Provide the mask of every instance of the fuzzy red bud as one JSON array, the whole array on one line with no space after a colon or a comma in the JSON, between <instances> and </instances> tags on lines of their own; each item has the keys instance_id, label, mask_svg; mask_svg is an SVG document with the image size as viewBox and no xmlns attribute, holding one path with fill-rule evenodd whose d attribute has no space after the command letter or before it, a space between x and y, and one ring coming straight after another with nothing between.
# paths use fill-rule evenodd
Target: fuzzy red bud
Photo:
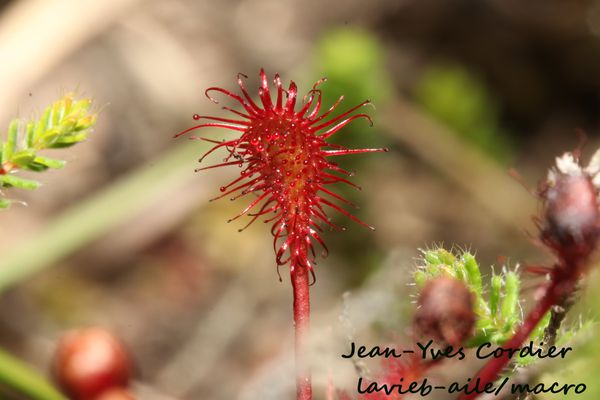
<instances>
[{"instance_id":1,"label":"fuzzy red bud","mask_svg":"<svg viewBox=\"0 0 600 400\"><path fill-rule=\"evenodd\" d=\"M464 283L454 278L447 276L430 279L421 292L418 301L419 306L414 318L414 326L416 331L427 338L433 339L440 343L458 347L472 335L475 319L473 308L473 295Z\"/></svg>"},{"instance_id":2,"label":"fuzzy red bud","mask_svg":"<svg viewBox=\"0 0 600 400\"><path fill-rule=\"evenodd\" d=\"M600 232L600 213L598 209L596 190L590 177L585 174L577 175L557 174L555 181L552 185L546 188L542 195L544 202L544 225L542 229L542 239L547 243L563 258L568 260L577 261L588 256L595 248Z\"/></svg>"},{"instance_id":3,"label":"fuzzy red bud","mask_svg":"<svg viewBox=\"0 0 600 400\"><path fill-rule=\"evenodd\" d=\"M132 362L124 345L111 332L98 328L88 328L70 332L64 335L59 342L54 359L53 369L54 377L64 392L73 400L97 400L99 396L112 389L127 387L132 373ZM127 398L121 396L122 400Z\"/></svg>"},{"instance_id":4,"label":"fuzzy red bud","mask_svg":"<svg viewBox=\"0 0 600 400\"><path fill-rule=\"evenodd\" d=\"M117 389L111 389L103 393L98 397L93 400L135 400L135 398L128 390L121 389L115 388Z\"/></svg>"}]
</instances>

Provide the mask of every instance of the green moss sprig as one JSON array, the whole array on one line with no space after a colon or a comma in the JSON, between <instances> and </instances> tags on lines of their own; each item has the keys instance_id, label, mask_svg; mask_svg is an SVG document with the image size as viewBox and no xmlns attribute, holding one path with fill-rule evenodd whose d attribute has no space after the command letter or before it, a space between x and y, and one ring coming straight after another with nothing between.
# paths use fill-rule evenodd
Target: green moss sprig
<instances>
[{"instance_id":1,"label":"green moss sprig","mask_svg":"<svg viewBox=\"0 0 600 400\"><path fill-rule=\"evenodd\" d=\"M7 188L14 187L29 190L37 189L40 185L38 181L22 178L13 173L19 170L26 170L40 172L49 169L58 169L64 167L65 161L46 157L38 153L44 150L69 147L86 139L97 119L97 113L91 110L92 100L88 98L76 99L74 93L68 93L45 109L41 116L38 120L26 121L19 119L12 120L8 128L5 141L0 144L0 188ZM11 200L1 197L0 202L0 209L8 208L11 204Z\"/></svg>"}]
</instances>

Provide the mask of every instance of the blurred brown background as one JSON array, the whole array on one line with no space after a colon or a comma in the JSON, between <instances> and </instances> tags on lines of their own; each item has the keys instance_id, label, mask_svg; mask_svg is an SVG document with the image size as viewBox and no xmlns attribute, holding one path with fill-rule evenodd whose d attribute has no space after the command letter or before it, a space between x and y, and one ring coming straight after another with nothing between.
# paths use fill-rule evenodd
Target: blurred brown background
<instances>
[{"instance_id":1,"label":"blurred brown background","mask_svg":"<svg viewBox=\"0 0 600 400\"><path fill-rule=\"evenodd\" d=\"M7 126L11 118L32 116L69 89L93 97L101 112L96 130L88 142L58 153L70 162L66 169L39 176L45 185L35 192L5 191L4 195L28 203L0 213L0 345L40 368L46 369L57 337L68 328L98 324L115 330L130 346L139 368L137 390L140 399L282 399L292 394L291 289L282 267L283 283L278 282L268 231L260 222L241 234L225 221L243 208L243 202L207 202L235 172L222 169L195 174L196 161L207 147L172 135L193 124L192 114L218 114L222 111L203 96L204 88L218 86L234 90L237 72L248 74L248 86L255 94L260 67L297 82L305 93L321 75L330 79L323 87L328 103L345 93L347 108L369 97L375 101L374 129L359 121L338 139L355 147L388 145L391 153L356 156L345 165L358 171L353 181L364 187L361 193L346 193L362 206L356 215L378 228L372 233L347 220L347 232L326 235L332 255L318 265L314 294L315 346L319 355L315 372L316 392L322 393L328 370L352 376L352 366L338 360L350 335L388 341L405 335L404 321L410 317L410 273L419 249L439 243L473 249L482 264L500 266L499 258L509 257L509 266L549 259L530 243L524 230L535 233L530 218L536 211L536 199L506 172L513 166L533 189L557 156L578 146L577 128L588 136L584 156L598 147L600 70L600 2L594 0L546 1L481 0L382 0L364 1L221 0L23 0L0 2L0 126Z\"/></svg>"}]
</instances>

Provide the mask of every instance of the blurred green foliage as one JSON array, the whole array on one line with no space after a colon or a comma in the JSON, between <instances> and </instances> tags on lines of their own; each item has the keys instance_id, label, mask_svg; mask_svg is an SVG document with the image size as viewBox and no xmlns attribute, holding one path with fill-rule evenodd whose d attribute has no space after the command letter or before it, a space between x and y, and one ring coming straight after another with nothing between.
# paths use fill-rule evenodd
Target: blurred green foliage
<instances>
[{"instance_id":1,"label":"blurred green foliage","mask_svg":"<svg viewBox=\"0 0 600 400\"><path fill-rule=\"evenodd\" d=\"M331 116L339 115L368 99L372 101L372 105L368 105L354 112L369 114L375 123L372 128L363 120L358 120L348 125L331 137L330 141L348 148L369 148L390 147L391 143L378 127L377 106L390 97L393 84L385 69L385 48L371 32L354 27L338 27L325 32L317 43L314 56L315 64L314 81L326 76L327 81L320 86L323 98L322 113L327 110L343 95L344 99ZM332 235L326 240L334 242L335 254L344 258L342 265L350 266L344 268L344 274L351 285L359 283L382 262L384 255L377 247L372 232L353 223L343 216L332 214L337 223L343 226L353 225L347 234ZM348 171L359 171L362 164L387 155L380 154L366 154L346 157L336 157L335 161ZM365 206L368 201L368 197L346 185L338 185L335 191L355 203ZM352 210L353 214L369 223L368 218L356 210ZM360 178L353 178L354 182L361 186Z\"/></svg>"},{"instance_id":2,"label":"blurred green foliage","mask_svg":"<svg viewBox=\"0 0 600 400\"><path fill-rule=\"evenodd\" d=\"M510 140L499 128L499 114L497 102L481 80L473 73L458 65L442 64L431 66L424 71L415 86L414 91L415 99L426 112L453 131L488 154L494 159L504 164L510 161L512 153L512 148Z\"/></svg>"},{"instance_id":3,"label":"blurred green foliage","mask_svg":"<svg viewBox=\"0 0 600 400\"><path fill-rule=\"evenodd\" d=\"M317 53L316 58L319 64L319 70L323 72L328 79L327 88L327 94L343 93L350 104L358 103L368 98L376 102L385 100L390 94L390 80L385 71L384 64L384 58L385 50L378 40L371 32L355 28L337 28L325 33L317 45Z\"/></svg>"},{"instance_id":4,"label":"blurred green foliage","mask_svg":"<svg viewBox=\"0 0 600 400\"><path fill-rule=\"evenodd\" d=\"M336 28L325 33L317 44L315 58L317 65L318 79L325 76L328 81L322 85L323 95L323 110L327 110L340 96L344 95L344 100L337 108L333 115L338 115L368 99L372 101L374 107L367 106L357 112L364 112L372 116L375 122L374 129L370 129L364 121L358 121L345 127L342 131L331 138L332 142L342 144L348 147L384 147L390 144L377 128L376 106L389 98L393 84L385 69L385 51L383 46L371 32L355 28ZM351 157L355 160L362 159L358 158Z\"/></svg>"},{"instance_id":5,"label":"blurred green foliage","mask_svg":"<svg viewBox=\"0 0 600 400\"><path fill-rule=\"evenodd\" d=\"M0 348L0 387L7 387L27 396L26 399L41 400L68 400L56 389L41 375L35 370L25 363L19 360ZM2 391L0 393L0 399L7 399Z\"/></svg>"},{"instance_id":6,"label":"blurred green foliage","mask_svg":"<svg viewBox=\"0 0 600 400\"><path fill-rule=\"evenodd\" d=\"M562 394L541 394L536 397L541 400L567 400L600 399L600 382L598 378L600 370L600 341L597 340L599 329L597 321L600 314L600 299L598 295L600 288L600 276L596 273L588 283L584 296L580 299L578 307L585 310L586 316L585 321L580 323L580 328L565 330L564 334L571 338L568 343L574 350L564 359L549 360L543 374L539 377L539 381L549 385L554 382L559 382L561 386L565 384L578 384L582 383L586 385L586 391L580 394L576 394L572 391L566 395ZM558 346L564 345L562 336Z\"/></svg>"},{"instance_id":7,"label":"blurred green foliage","mask_svg":"<svg viewBox=\"0 0 600 400\"><path fill-rule=\"evenodd\" d=\"M600 370L600 343L592 338L597 334L597 327L592 322L587 322L581 326L579 330L571 335L574 339L567 344L574 349L565 359L559 359L551 360L545 364L547 371L539 377L538 382L542 382L547 388L556 381L558 389L564 385L573 385L584 384L586 388L584 393L576 394L572 388L566 395L564 393L556 394L547 393L543 394L537 394L536 398L542 400L569 400L596 399L600 398L600 383L598 380L598 373ZM559 348L565 343L557 343ZM534 387L535 383L529 385Z\"/></svg>"}]
</instances>

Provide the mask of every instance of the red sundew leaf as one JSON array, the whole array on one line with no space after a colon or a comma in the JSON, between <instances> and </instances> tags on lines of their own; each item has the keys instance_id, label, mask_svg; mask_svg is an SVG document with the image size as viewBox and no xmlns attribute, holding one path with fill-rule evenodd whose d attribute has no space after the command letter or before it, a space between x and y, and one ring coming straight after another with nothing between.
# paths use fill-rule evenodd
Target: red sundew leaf
<instances>
[{"instance_id":1,"label":"red sundew leaf","mask_svg":"<svg viewBox=\"0 0 600 400\"><path fill-rule=\"evenodd\" d=\"M215 144L199 161L220 148L229 153L222 163L197 169L202 170L238 164L242 169L239 177L219 189L224 193L212 200L234 194L233 200L254 192L256 196L244 210L229 221L248 215L252 219L240 231L245 229L260 217L273 213L265 222L273 223L271 231L274 237L274 247L278 266L290 263L290 268L305 267L312 273L316 259L315 244L323 248L323 256L327 255L328 249L318 232L323 232L321 223L339 230L344 230L331 222L321 204L325 204L360 224L372 228L336 204L320 197L319 192L326 193L336 200L354 206L348 201L324 187L339 182L360 188L353 183L329 172L340 172L349 176L353 174L342 169L327 157L384 151L388 149L349 149L325 141L356 119L372 119L366 114L354 114L356 110L370 103L368 100L331 119L326 119L343 100L343 96L338 99L332 107L319 116L321 109L322 91L316 88L326 80L320 79L303 98L303 104L299 111L294 111L298 97L296 84L292 81L285 91L280 76L276 74L273 81L277 97L272 100L267 74L260 70L259 103L253 100L244 84L245 75L238 73L237 80L241 96L223 88L213 87L206 90L206 95L212 102L219 103L210 92L218 92L239 103L245 113L226 107L222 107L242 119L193 115L194 119L212 121L196 125L176 135L178 137L197 129L212 128L222 128L241 133L238 138L220 142L210 139L201 139Z\"/></svg>"}]
</instances>

